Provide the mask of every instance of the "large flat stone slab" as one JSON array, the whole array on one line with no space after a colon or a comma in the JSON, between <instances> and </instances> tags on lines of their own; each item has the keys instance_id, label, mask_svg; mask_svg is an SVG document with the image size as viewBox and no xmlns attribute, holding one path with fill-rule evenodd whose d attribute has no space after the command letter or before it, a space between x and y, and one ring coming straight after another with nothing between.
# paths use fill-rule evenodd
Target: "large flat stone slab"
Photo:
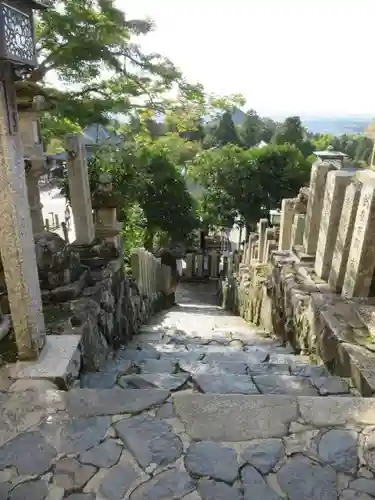
<instances>
[{"instance_id":1,"label":"large flat stone slab","mask_svg":"<svg viewBox=\"0 0 375 500\"><path fill-rule=\"evenodd\" d=\"M37 361L18 362L10 366L9 371L9 376L13 379L45 379L53 382L61 389L69 388L78 377L81 364L81 354L79 348L81 339L80 335L47 335L44 347Z\"/></svg>"},{"instance_id":2,"label":"large flat stone slab","mask_svg":"<svg viewBox=\"0 0 375 500\"><path fill-rule=\"evenodd\" d=\"M232 374L245 375L247 372L247 365L244 363L240 363L233 361L226 361L228 360L206 362L204 360L197 362L186 362L180 361L179 363L181 370L188 373L197 374Z\"/></svg>"},{"instance_id":3,"label":"large flat stone slab","mask_svg":"<svg viewBox=\"0 0 375 500\"><path fill-rule=\"evenodd\" d=\"M264 375L254 376L253 379L257 387L262 394L279 394L302 395L311 396L318 395L318 391L315 389L307 378L288 375L280 375Z\"/></svg>"},{"instance_id":4,"label":"large flat stone slab","mask_svg":"<svg viewBox=\"0 0 375 500\"><path fill-rule=\"evenodd\" d=\"M143 389L145 390L115 388L106 390L84 389L72 389L66 395L66 403L69 414L75 417L80 416L114 415L125 413L136 413L141 412L154 406L162 404L169 396L169 392L164 390L156 389Z\"/></svg>"},{"instance_id":5,"label":"large flat stone slab","mask_svg":"<svg viewBox=\"0 0 375 500\"><path fill-rule=\"evenodd\" d=\"M256 386L251 380L249 376L245 375L221 374L200 374L193 376L193 380L202 392L206 393L227 394L258 394L259 392Z\"/></svg>"},{"instance_id":6,"label":"large flat stone slab","mask_svg":"<svg viewBox=\"0 0 375 500\"><path fill-rule=\"evenodd\" d=\"M191 444L187 451L185 459L185 467L192 476L207 477L232 484L237 479L238 473L237 453L234 449L223 446L215 442L209 441L202 441L200 442Z\"/></svg>"},{"instance_id":7,"label":"large flat stone slab","mask_svg":"<svg viewBox=\"0 0 375 500\"><path fill-rule=\"evenodd\" d=\"M131 452L141 466L145 469L149 464L167 465L176 461L181 455L183 451L183 444L180 438L172 431L172 427L164 421L156 419L148 415L141 415L121 420L114 426L117 434Z\"/></svg>"},{"instance_id":8,"label":"large flat stone slab","mask_svg":"<svg viewBox=\"0 0 375 500\"><path fill-rule=\"evenodd\" d=\"M302 419L307 423L317 427L328 427L348 424L375 425L375 399L369 398L343 397L338 397L330 396L325 398L319 397L312 398L310 397L299 397L298 402Z\"/></svg>"},{"instance_id":9,"label":"large flat stone slab","mask_svg":"<svg viewBox=\"0 0 375 500\"><path fill-rule=\"evenodd\" d=\"M290 396L248 395L176 394L172 395L175 410L185 425L187 432L192 439L235 442L259 438L274 437L281 437L287 434L288 426L290 422L297 419L298 412L296 399Z\"/></svg>"}]
</instances>

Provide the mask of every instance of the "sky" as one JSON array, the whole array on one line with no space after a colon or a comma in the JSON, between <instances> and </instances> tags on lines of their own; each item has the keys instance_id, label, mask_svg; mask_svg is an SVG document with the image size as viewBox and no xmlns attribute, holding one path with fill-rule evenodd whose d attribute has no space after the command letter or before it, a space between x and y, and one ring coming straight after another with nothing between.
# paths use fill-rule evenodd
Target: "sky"
<instances>
[{"instance_id":1,"label":"sky","mask_svg":"<svg viewBox=\"0 0 375 500\"><path fill-rule=\"evenodd\" d=\"M223 95L241 93L247 100L246 108L253 108L260 114L280 118L287 115L298 114L302 116L375 115L375 73L373 59L374 43L375 0L184 0L117 0L117 5L131 18L151 17L157 25L153 33L139 39L139 43L145 51L158 52L170 58L184 73L190 81L202 83L208 92Z\"/></svg>"}]
</instances>

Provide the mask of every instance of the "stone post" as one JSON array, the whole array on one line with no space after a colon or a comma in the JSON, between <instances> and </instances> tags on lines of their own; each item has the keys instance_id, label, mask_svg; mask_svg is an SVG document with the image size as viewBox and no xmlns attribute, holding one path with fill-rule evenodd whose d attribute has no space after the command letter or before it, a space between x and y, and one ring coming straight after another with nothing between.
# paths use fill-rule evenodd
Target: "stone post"
<instances>
[{"instance_id":1,"label":"stone post","mask_svg":"<svg viewBox=\"0 0 375 500\"><path fill-rule=\"evenodd\" d=\"M305 215L303 214L295 214L294 217L292 226L290 243L292 248L297 245L302 245L305 226Z\"/></svg>"},{"instance_id":2,"label":"stone post","mask_svg":"<svg viewBox=\"0 0 375 500\"><path fill-rule=\"evenodd\" d=\"M351 170L340 170L338 171L332 171L327 174L326 186L323 204L320 228L319 232L315 263L315 273L322 279L328 281L337 235L346 189L349 183L353 178L355 171Z\"/></svg>"},{"instance_id":3,"label":"stone post","mask_svg":"<svg viewBox=\"0 0 375 500\"><path fill-rule=\"evenodd\" d=\"M210 267L210 277L216 279L214 278L218 278L219 272L219 254L215 251L214 250L211 254Z\"/></svg>"},{"instance_id":4,"label":"stone post","mask_svg":"<svg viewBox=\"0 0 375 500\"><path fill-rule=\"evenodd\" d=\"M194 255L195 254L190 253L188 254L186 254L186 264L185 275L187 278L191 278L193 274Z\"/></svg>"},{"instance_id":5,"label":"stone post","mask_svg":"<svg viewBox=\"0 0 375 500\"><path fill-rule=\"evenodd\" d=\"M282 202L281 218L280 227L280 232L279 245L278 247L279 251L289 250L291 247L291 241L292 227L294 219L294 209L295 201L292 197L291 199L283 199Z\"/></svg>"},{"instance_id":6,"label":"stone post","mask_svg":"<svg viewBox=\"0 0 375 500\"><path fill-rule=\"evenodd\" d=\"M265 244L265 234L268 223L267 219L263 218L262 220L261 218L258 224L259 244L259 248L258 255L259 261L262 262Z\"/></svg>"},{"instance_id":7,"label":"stone post","mask_svg":"<svg viewBox=\"0 0 375 500\"><path fill-rule=\"evenodd\" d=\"M311 255L315 254L316 250L320 226L321 216L325 191L326 179L329 171L335 170L335 167L330 163L318 160L313 164L311 172L309 196L307 207L305 227L303 242L306 254Z\"/></svg>"},{"instance_id":8,"label":"stone post","mask_svg":"<svg viewBox=\"0 0 375 500\"><path fill-rule=\"evenodd\" d=\"M259 259L259 241L255 241L257 242L253 242L251 249L250 263Z\"/></svg>"},{"instance_id":9,"label":"stone post","mask_svg":"<svg viewBox=\"0 0 375 500\"><path fill-rule=\"evenodd\" d=\"M197 276L198 278L202 278L204 273L204 255L202 254L197 254L196 257L197 272Z\"/></svg>"},{"instance_id":10,"label":"stone post","mask_svg":"<svg viewBox=\"0 0 375 500\"><path fill-rule=\"evenodd\" d=\"M373 278L375 267L375 226L374 222L375 218L375 172L368 170L357 172L357 178L361 184L361 191L355 220L353 233L352 237L342 291L342 295L346 297L368 297Z\"/></svg>"},{"instance_id":11,"label":"stone post","mask_svg":"<svg viewBox=\"0 0 375 500\"><path fill-rule=\"evenodd\" d=\"M264 262L263 263L267 262L268 257L267 242L271 240L274 240L275 236L275 230L272 226L272 228L266 228L265 231L264 238L263 255L260 256L260 262Z\"/></svg>"},{"instance_id":12,"label":"stone post","mask_svg":"<svg viewBox=\"0 0 375 500\"><path fill-rule=\"evenodd\" d=\"M347 265L350 247L353 234L355 221L361 190L361 184L356 180L349 184L346 190L335 246L328 283L333 290L337 292L341 292Z\"/></svg>"},{"instance_id":13,"label":"stone post","mask_svg":"<svg viewBox=\"0 0 375 500\"><path fill-rule=\"evenodd\" d=\"M278 248L278 242L275 240L268 240L266 246L267 251L266 256L266 260L263 262L266 263L270 262L271 258L272 252L277 250Z\"/></svg>"},{"instance_id":14,"label":"stone post","mask_svg":"<svg viewBox=\"0 0 375 500\"><path fill-rule=\"evenodd\" d=\"M39 172L34 170L35 166L33 164L30 171L26 175L27 190L28 196L28 200L30 208L30 212L32 224L33 233L36 234L44 231L44 223L42 211L43 206L40 200L40 192L38 183L39 179Z\"/></svg>"},{"instance_id":15,"label":"stone post","mask_svg":"<svg viewBox=\"0 0 375 500\"><path fill-rule=\"evenodd\" d=\"M37 359L40 351L45 342L45 328L37 266L31 219L27 196L23 151L19 132L15 93L12 78L11 68L4 70L0 77L0 193L0 246L1 258L4 271L19 359L24 360Z\"/></svg>"},{"instance_id":16,"label":"stone post","mask_svg":"<svg viewBox=\"0 0 375 500\"><path fill-rule=\"evenodd\" d=\"M75 243L82 245L90 245L93 241L95 236L95 232L93 219L91 197L88 174L86 155L86 150L83 141L83 136L72 134L66 135L66 147L68 154L68 162L67 162L70 197L70 201L73 213L75 229L76 239Z\"/></svg>"},{"instance_id":17,"label":"stone post","mask_svg":"<svg viewBox=\"0 0 375 500\"><path fill-rule=\"evenodd\" d=\"M38 183L39 178L42 174L45 161L42 141L40 133L40 113L30 108L19 112L20 134L27 166L26 182L33 230L34 234L39 233L44 231L44 224L42 210L43 207L40 200L40 192Z\"/></svg>"}]
</instances>

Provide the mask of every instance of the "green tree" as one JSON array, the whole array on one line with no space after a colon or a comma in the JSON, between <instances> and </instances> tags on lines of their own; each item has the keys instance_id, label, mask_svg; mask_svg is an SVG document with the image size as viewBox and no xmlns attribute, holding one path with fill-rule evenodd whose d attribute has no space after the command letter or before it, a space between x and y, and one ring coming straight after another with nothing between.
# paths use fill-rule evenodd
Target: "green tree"
<instances>
[{"instance_id":1,"label":"green tree","mask_svg":"<svg viewBox=\"0 0 375 500\"><path fill-rule=\"evenodd\" d=\"M249 148L254 146L258 144L260 140L262 129L262 121L258 115L255 110L252 109L246 113L246 116L244 121L240 128L239 134L243 145Z\"/></svg>"},{"instance_id":2,"label":"green tree","mask_svg":"<svg viewBox=\"0 0 375 500\"><path fill-rule=\"evenodd\" d=\"M218 126L214 132L214 136L216 141L218 145L235 144L240 144L240 142L235 125L234 124L230 111L225 111L222 115L219 122Z\"/></svg>"},{"instance_id":3,"label":"green tree","mask_svg":"<svg viewBox=\"0 0 375 500\"><path fill-rule=\"evenodd\" d=\"M234 145L229 144L224 147L205 151L196 157L190 167L190 173L203 189L201 205L202 209L207 211L206 218L212 222L216 220L218 225L233 223L235 215L239 214L244 220L247 228L253 227L260 217L268 215L269 210L280 205L282 198L294 196L300 187L308 181L311 164L306 160L296 146L288 144L277 146L273 145L262 148L243 149Z\"/></svg>"},{"instance_id":4,"label":"green tree","mask_svg":"<svg viewBox=\"0 0 375 500\"><path fill-rule=\"evenodd\" d=\"M305 135L305 131L303 127L299 116L293 116L287 118L283 123L278 126L273 137L273 143L279 145L288 143L298 146L304 141Z\"/></svg>"},{"instance_id":5,"label":"green tree","mask_svg":"<svg viewBox=\"0 0 375 500\"><path fill-rule=\"evenodd\" d=\"M151 31L154 25L148 20L133 20L126 17L125 13L115 7L115 0L58 0L53 7L39 13L37 25L37 49L39 64L21 84L31 92L34 87L42 85L48 97L54 101L56 107L50 114L70 121L83 127L94 122L104 122L117 113L140 112L145 109L164 111L170 102L168 94L177 84L181 95L189 99L201 92L201 88L188 85L179 70L167 58L155 53L145 54L135 42L136 35L145 35ZM60 84L59 89L48 86L46 78L52 71L57 77Z\"/></svg>"}]
</instances>

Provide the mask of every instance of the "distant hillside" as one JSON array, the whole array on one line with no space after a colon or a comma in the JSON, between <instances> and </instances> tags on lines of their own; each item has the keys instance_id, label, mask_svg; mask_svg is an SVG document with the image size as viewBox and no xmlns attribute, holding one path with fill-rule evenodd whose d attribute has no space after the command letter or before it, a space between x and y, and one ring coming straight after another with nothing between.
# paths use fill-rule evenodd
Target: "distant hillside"
<instances>
[{"instance_id":1,"label":"distant hillside","mask_svg":"<svg viewBox=\"0 0 375 500\"><path fill-rule=\"evenodd\" d=\"M374 117L370 116L343 116L335 117L324 116L320 117L301 117L302 123L310 132L314 133L338 135L347 134L362 134ZM235 125L240 126L244 121L246 114L239 108L235 107L232 113L232 118ZM215 121L208 124L211 126L215 124ZM275 119L275 121L284 121L280 119Z\"/></svg>"},{"instance_id":2,"label":"distant hillside","mask_svg":"<svg viewBox=\"0 0 375 500\"><path fill-rule=\"evenodd\" d=\"M339 135L346 134L363 134L364 130L368 127L373 118L371 117L358 117L345 116L341 117L329 117L307 118L301 118L304 125L310 132L315 133Z\"/></svg>"}]
</instances>

